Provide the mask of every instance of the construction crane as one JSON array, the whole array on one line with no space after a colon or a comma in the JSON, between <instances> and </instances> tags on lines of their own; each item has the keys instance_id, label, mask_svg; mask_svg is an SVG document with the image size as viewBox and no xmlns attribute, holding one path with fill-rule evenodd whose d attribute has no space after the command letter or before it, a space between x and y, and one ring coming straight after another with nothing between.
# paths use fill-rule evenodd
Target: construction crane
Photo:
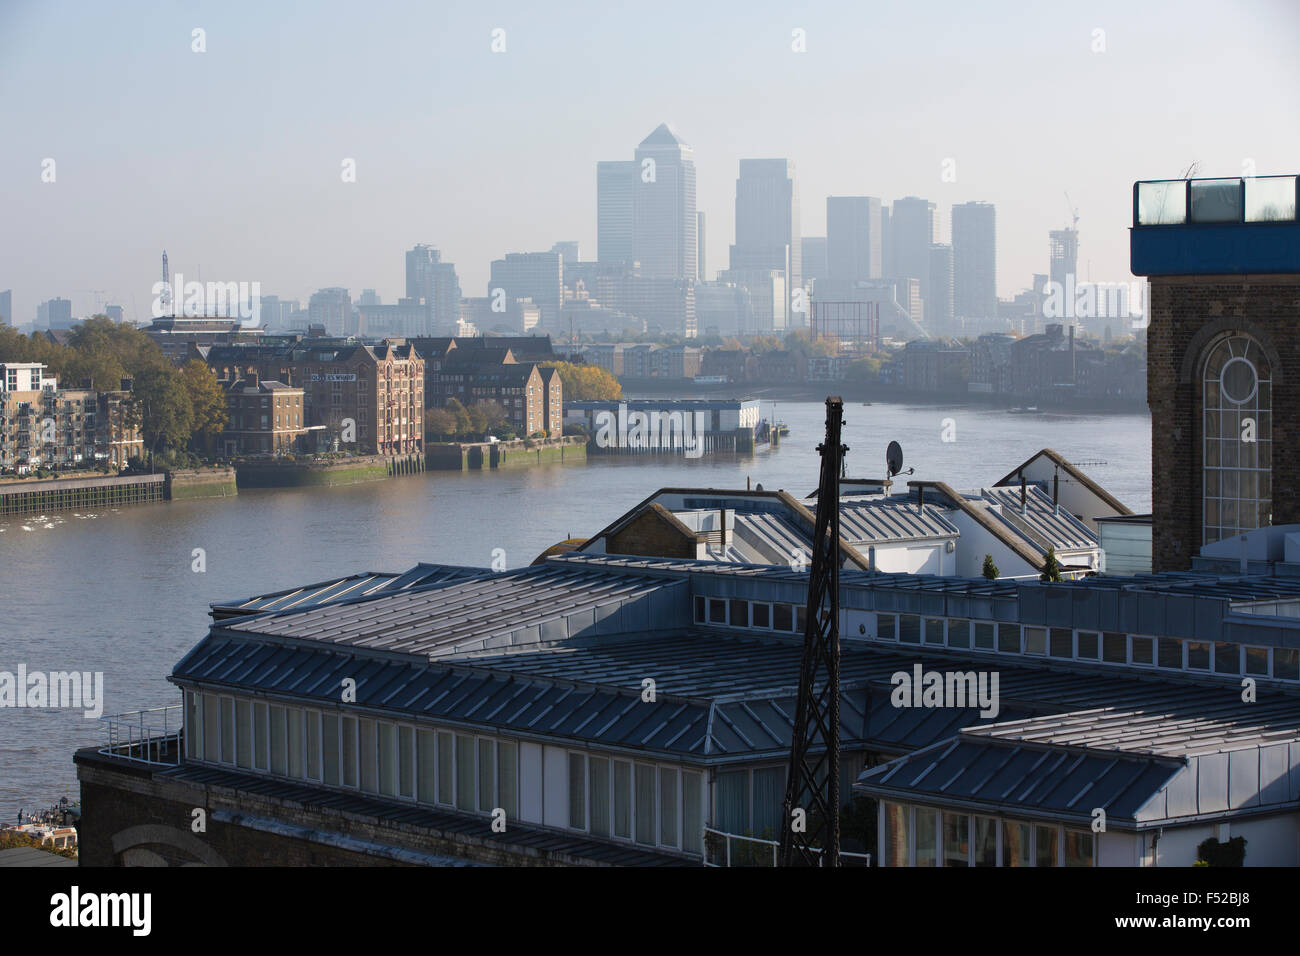
<instances>
[{"instance_id":1,"label":"construction crane","mask_svg":"<svg viewBox=\"0 0 1300 956\"><path fill-rule=\"evenodd\" d=\"M826 398L826 441L817 447L822 458L805 620L805 630L780 841L781 866L839 866L839 658L840 476L847 447L840 443L844 405L840 397Z\"/></svg>"},{"instance_id":2,"label":"construction crane","mask_svg":"<svg viewBox=\"0 0 1300 956\"><path fill-rule=\"evenodd\" d=\"M1077 207L1074 207L1066 190L1065 196L1067 207L1072 217L1072 224L1071 228L1077 231L1077 225L1079 220L1079 216L1077 211Z\"/></svg>"}]
</instances>

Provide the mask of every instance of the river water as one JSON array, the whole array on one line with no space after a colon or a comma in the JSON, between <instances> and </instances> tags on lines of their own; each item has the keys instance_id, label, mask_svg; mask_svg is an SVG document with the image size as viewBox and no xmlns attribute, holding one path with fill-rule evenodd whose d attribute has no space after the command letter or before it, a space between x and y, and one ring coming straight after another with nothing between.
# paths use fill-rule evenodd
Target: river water
<instances>
[{"instance_id":1,"label":"river water","mask_svg":"<svg viewBox=\"0 0 1300 956\"><path fill-rule=\"evenodd\" d=\"M819 461L815 448L824 435L824 405L817 402L777 402L774 415L792 428L778 449L763 448L752 455L689 459L665 457L592 457L588 462L504 472L431 473L339 488L243 491L235 498L157 504L84 515L0 518L0 672L102 671L104 714L176 703L176 689L164 679L178 660L206 633L208 604L367 570L400 571L422 561L489 567L498 547L511 568L529 564L546 547L569 536L588 536L661 487L745 488L746 479L802 497L816 489ZM850 476L878 477L883 470L886 444L898 439L915 478L942 480L960 490L994 482L1042 447L1053 448L1071 460L1102 462L1084 469L1137 513L1150 510L1150 420L1148 415L1019 415L992 408L847 404L844 431ZM16 819L17 810L79 797L72 752L103 739L103 726L77 710L0 708L0 821ZM203 548L205 571L195 572L194 549ZM765 400L763 414L771 418L774 406Z\"/></svg>"}]
</instances>

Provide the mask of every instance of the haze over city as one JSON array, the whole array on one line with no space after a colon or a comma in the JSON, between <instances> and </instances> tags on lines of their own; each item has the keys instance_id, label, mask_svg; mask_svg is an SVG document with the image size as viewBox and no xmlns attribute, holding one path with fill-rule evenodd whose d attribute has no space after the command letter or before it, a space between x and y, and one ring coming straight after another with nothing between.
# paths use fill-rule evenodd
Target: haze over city
<instances>
[{"instance_id":1,"label":"haze over city","mask_svg":"<svg viewBox=\"0 0 1300 956\"><path fill-rule=\"evenodd\" d=\"M1237 5L1096 3L1067 9L1022 3L843 6L666 3L651 9L592 3L476 7L233 3L5 4L0 10L0 118L8 143L0 158L0 288L13 288L13 323L30 323L40 301L64 295L81 316L105 302L120 303L128 319L147 320L162 249L186 278L261 281L263 293L304 300L322 286L376 289L387 303L404 292L402 251L427 241L455 264L464 295L484 295L492 259L576 239L584 261L596 256L596 162L623 159L664 121L695 150L698 209L706 215L708 276L725 267L734 232L735 183L741 158L782 156L795 162L805 236L824 236L826 195L919 196L937 204L939 242L949 241L951 204L979 200L997 205L997 294L1009 299L1047 269L1047 231L1066 227L1078 209L1080 277L1126 281L1133 179L1179 177L1195 161L1201 176L1288 172L1300 150L1300 130L1280 105L1300 84L1294 49L1300 14L1292 2L1257 0ZM341 163L356 162L356 182L342 182ZM54 182L42 181L47 158L57 163ZM204 52L194 52L194 29L203 30Z\"/></svg>"}]
</instances>

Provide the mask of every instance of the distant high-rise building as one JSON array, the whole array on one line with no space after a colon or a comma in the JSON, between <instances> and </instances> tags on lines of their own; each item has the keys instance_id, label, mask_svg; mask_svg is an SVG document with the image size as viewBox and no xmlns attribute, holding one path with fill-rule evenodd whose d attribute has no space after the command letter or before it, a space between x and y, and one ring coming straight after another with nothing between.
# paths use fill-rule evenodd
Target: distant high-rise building
<instances>
[{"instance_id":1,"label":"distant high-rise building","mask_svg":"<svg viewBox=\"0 0 1300 956\"><path fill-rule=\"evenodd\" d=\"M802 288L802 243L798 189L794 163L786 159L742 159L736 186L736 243L731 247L730 268L731 273L778 271L782 273L790 328L808 324L806 308L796 313L795 291Z\"/></svg>"},{"instance_id":2,"label":"distant high-rise building","mask_svg":"<svg viewBox=\"0 0 1300 956\"><path fill-rule=\"evenodd\" d=\"M461 293L454 264L442 261L438 249L421 243L406 253L406 298L423 301L430 314L429 321L429 332L436 330L440 334L453 334L459 319L459 304Z\"/></svg>"},{"instance_id":3,"label":"distant high-rise building","mask_svg":"<svg viewBox=\"0 0 1300 956\"><path fill-rule=\"evenodd\" d=\"M1075 228L1050 231L1050 258L1049 279L1064 289L1068 276L1073 275L1077 278L1078 232Z\"/></svg>"},{"instance_id":4,"label":"distant high-rise building","mask_svg":"<svg viewBox=\"0 0 1300 956\"><path fill-rule=\"evenodd\" d=\"M893 247L891 241L891 209L882 203L881 214L882 261L882 277L888 279L893 277L896 273L893 260Z\"/></svg>"},{"instance_id":5,"label":"distant high-rise building","mask_svg":"<svg viewBox=\"0 0 1300 956\"><path fill-rule=\"evenodd\" d=\"M912 278L917 280L917 291L922 299L929 286L930 248L935 242L935 204L915 196L895 200L891 208L889 241L893 272L892 279ZM925 315L923 303L914 302L908 292L906 307L913 316Z\"/></svg>"},{"instance_id":6,"label":"distant high-rise building","mask_svg":"<svg viewBox=\"0 0 1300 956\"><path fill-rule=\"evenodd\" d=\"M953 293L955 314L963 318L992 318L998 316L998 303L996 287L996 225L995 208L992 204L983 202L970 202L952 206Z\"/></svg>"},{"instance_id":7,"label":"distant high-rise building","mask_svg":"<svg viewBox=\"0 0 1300 956\"><path fill-rule=\"evenodd\" d=\"M697 210L696 244L697 248L697 280L701 282L708 281L706 267L706 246L705 215L703 211Z\"/></svg>"},{"instance_id":8,"label":"distant high-rise building","mask_svg":"<svg viewBox=\"0 0 1300 956\"><path fill-rule=\"evenodd\" d=\"M103 313L116 323L120 323L124 321L124 311L121 305L106 305Z\"/></svg>"},{"instance_id":9,"label":"distant high-rise building","mask_svg":"<svg viewBox=\"0 0 1300 956\"><path fill-rule=\"evenodd\" d=\"M67 329L71 328L72 324L71 301L63 298L55 298L39 304L37 316L37 328L50 330Z\"/></svg>"},{"instance_id":10,"label":"distant high-rise building","mask_svg":"<svg viewBox=\"0 0 1300 956\"><path fill-rule=\"evenodd\" d=\"M947 334L954 324L954 253L952 245L942 244L932 244L930 258L930 273L929 286L925 294L925 301L929 327Z\"/></svg>"},{"instance_id":11,"label":"distant high-rise building","mask_svg":"<svg viewBox=\"0 0 1300 956\"><path fill-rule=\"evenodd\" d=\"M828 197L826 203L826 219L827 225L826 248L828 278L855 281L880 278L882 273L881 203L879 199L872 197Z\"/></svg>"},{"instance_id":12,"label":"distant high-rise building","mask_svg":"<svg viewBox=\"0 0 1300 956\"><path fill-rule=\"evenodd\" d=\"M380 298L374 289L363 289L360 297L358 301L358 306L376 306L382 304Z\"/></svg>"},{"instance_id":13,"label":"distant high-rise building","mask_svg":"<svg viewBox=\"0 0 1300 956\"><path fill-rule=\"evenodd\" d=\"M560 241L553 244L550 252L560 254L563 258L563 265L566 266L579 262L579 241Z\"/></svg>"},{"instance_id":14,"label":"distant high-rise building","mask_svg":"<svg viewBox=\"0 0 1300 956\"><path fill-rule=\"evenodd\" d=\"M491 266L488 296L501 302L510 299L530 299L540 308L540 322L548 328L553 328L563 301L562 253L552 251L531 253L509 253L504 259L492 261ZM504 298L497 294L496 289L504 289Z\"/></svg>"},{"instance_id":15,"label":"distant high-rise building","mask_svg":"<svg viewBox=\"0 0 1300 956\"><path fill-rule=\"evenodd\" d=\"M642 275L694 280L697 276L696 173L693 160L693 150L665 124L660 124L638 147L635 153L633 258L639 262Z\"/></svg>"},{"instance_id":16,"label":"distant high-rise building","mask_svg":"<svg viewBox=\"0 0 1300 956\"><path fill-rule=\"evenodd\" d=\"M607 264L629 264L633 261L634 191L637 175L637 164L632 161L605 161L597 163L597 255L599 262Z\"/></svg>"},{"instance_id":17,"label":"distant high-rise building","mask_svg":"<svg viewBox=\"0 0 1300 956\"><path fill-rule=\"evenodd\" d=\"M820 280L829 279L828 266L828 241L826 237L802 237L801 242L801 279L806 286Z\"/></svg>"},{"instance_id":18,"label":"distant high-rise building","mask_svg":"<svg viewBox=\"0 0 1300 956\"><path fill-rule=\"evenodd\" d=\"M4 290L0 292L0 325L13 325L12 304L12 290Z\"/></svg>"},{"instance_id":19,"label":"distant high-rise building","mask_svg":"<svg viewBox=\"0 0 1300 956\"><path fill-rule=\"evenodd\" d=\"M338 336L354 334L357 330L353 314L351 299L347 288L329 287L318 291L310 297L308 309L308 319L310 324L324 326L327 335Z\"/></svg>"}]
</instances>

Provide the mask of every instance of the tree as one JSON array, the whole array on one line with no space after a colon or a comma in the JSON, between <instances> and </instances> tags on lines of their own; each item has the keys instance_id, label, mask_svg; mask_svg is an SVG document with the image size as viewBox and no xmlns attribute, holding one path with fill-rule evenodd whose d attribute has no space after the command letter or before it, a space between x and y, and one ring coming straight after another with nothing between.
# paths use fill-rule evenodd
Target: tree
<instances>
[{"instance_id":1,"label":"tree","mask_svg":"<svg viewBox=\"0 0 1300 956\"><path fill-rule=\"evenodd\" d=\"M444 440L452 437L456 434L457 426L456 416L446 408L434 407L426 409L424 418L426 435L426 439L431 439L435 436Z\"/></svg>"},{"instance_id":2,"label":"tree","mask_svg":"<svg viewBox=\"0 0 1300 956\"><path fill-rule=\"evenodd\" d=\"M547 362L542 366L556 368L560 375L565 399L577 401L586 400L616 400L622 398L622 387L614 376L606 370L597 366L581 365L565 362Z\"/></svg>"},{"instance_id":3,"label":"tree","mask_svg":"<svg viewBox=\"0 0 1300 956\"><path fill-rule=\"evenodd\" d=\"M986 553L983 563L982 574L985 579L992 580L996 580L999 576L1000 572L995 563L991 554Z\"/></svg>"},{"instance_id":4,"label":"tree","mask_svg":"<svg viewBox=\"0 0 1300 956\"><path fill-rule=\"evenodd\" d=\"M1040 579L1046 582L1061 582L1061 566L1055 554L1054 547L1050 546L1047 551L1044 567Z\"/></svg>"},{"instance_id":5,"label":"tree","mask_svg":"<svg viewBox=\"0 0 1300 956\"><path fill-rule=\"evenodd\" d=\"M458 400L454 398L449 398L444 408L455 417L456 425L456 435L466 436L472 433L472 425L470 417L464 405Z\"/></svg>"},{"instance_id":6,"label":"tree","mask_svg":"<svg viewBox=\"0 0 1300 956\"><path fill-rule=\"evenodd\" d=\"M509 424L509 414L503 405L495 400L482 400L474 404L474 409L477 409L482 418L484 432L489 432ZM470 416L473 417L473 409Z\"/></svg>"},{"instance_id":7,"label":"tree","mask_svg":"<svg viewBox=\"0 0 1300 956\"><path fill-rule=\"evenodd\" d=\"M181 381L189 398L192 410L191 443L196 450L209 453L217 436L224 430L228 417L225 394L212 370L204 362L194 359L186 363L180 374Z\"/></svg>"},{"instance_id":8,"label":"tree","mask_svg":"<svg viewBox=\"0 0 1300 956\"><path fill-rule=\"evenodd\" d=\"M136 377L128 409L128 422L140 426L145 447L149 449L151 458L156 454L170 448L179 448L188 442L192 433L193 411L188 394L176 369L163 365L145 369Z\"/></svg>"}]
</instances>

